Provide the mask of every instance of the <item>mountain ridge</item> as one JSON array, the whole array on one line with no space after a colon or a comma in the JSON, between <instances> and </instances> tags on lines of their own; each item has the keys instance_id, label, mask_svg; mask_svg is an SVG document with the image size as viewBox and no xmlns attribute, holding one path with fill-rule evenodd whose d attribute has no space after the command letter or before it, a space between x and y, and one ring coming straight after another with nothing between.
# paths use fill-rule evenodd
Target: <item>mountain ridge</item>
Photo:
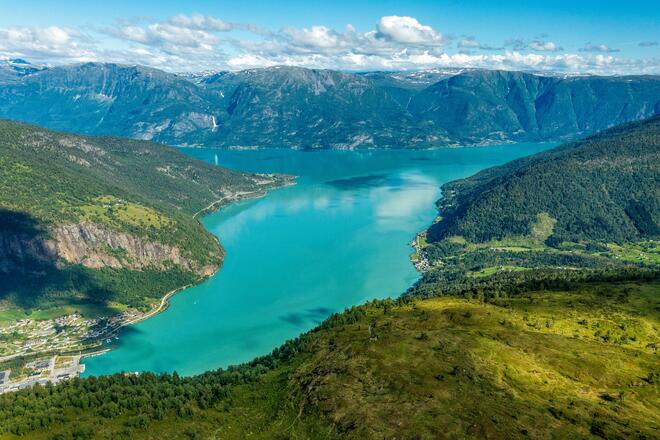
<instances>
[{"instance_id":1,"label":"mountain ridge","mask_svg":"<svg viewBox=\"0 0 660 440\"><path fill-rule=\"evenodd\" d=\"M372 72L354 73L286 66L217 73L194 77L167 73L153 68L106 63L82 63L22 72L10 69L0 70L0 116L83 134L113 134L177 145L219 147L242 146L285 147L305 149L328 148L421 148L531 141L552 141L576 138L617 124L660 114L660 76L622 76L616 77L543 75L536 73L474 69L444 69L419 72Z\"/></svg>"}]
</instances>

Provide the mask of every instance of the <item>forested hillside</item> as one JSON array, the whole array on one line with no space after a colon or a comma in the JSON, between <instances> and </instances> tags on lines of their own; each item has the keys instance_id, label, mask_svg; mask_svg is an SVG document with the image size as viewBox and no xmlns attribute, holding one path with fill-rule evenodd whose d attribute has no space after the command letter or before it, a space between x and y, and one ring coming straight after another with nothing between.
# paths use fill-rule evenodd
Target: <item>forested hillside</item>
<instances>
[{"instance_id":1,"label":"forested hillside","mask_svg":"<svg viewBox=\"0 0 660 440\"><path fill-rule=\"evenodd\" d=\"M556 149L518 160L500 167L488 169L464 180L449 183L443 187L444 198L440 203L442 221L436 223L429 232L429 241L459 235L472 242L483 242L502 239L508 236L530 234L539 214L546 213L553 224L552 230L546 240L554 244L587 240L606 242L619 242L656 238L660 233L660 116L645 121L622 126Z\"/></svg>"},{"instance_id":2,"label":"forested hillside","mask_svg":"<svg viewBox=\"0 0 660 440\"><path fill-rule=\"evenodd\" d=\"M381 72L353 73L282 66L188 77L141 66L93 63L46 68L10 63L0 66L0 116L39 124L49 128L88 134L113 134L177 145L216 147L246 146L306 148L423 148L453 145L475 145L516 141L540 141L568 139L586 135L622 123L652 116L660 112L660 80L659 76L561 77L520 72L452 69L412 72Z\"/></svg>"},{"instance_id":3,"label":"forested hillside","mask_svg":"<svg viewBox=\"0 0 660 440\"><path fill-rule=\"evenodd\" d=\"M388 438L657 438L660 430L656 344L658 340L660 287L656 284L612 283L575 285L572 289L527 290L511 296L483 301L457 297L376 301L331 317L317 329L275 350L273 354L242 366L188 378L171 375L121 375L70 381L54 387L40 387L0 396L0 438L73 439L152 438L168 439L245 438L383 439Z\"/></svg>"},{"instance_id":4,"label":"forested hillside","mask_svg":"<svg viewBox=\"0 0 660 440\"><path fill-rule=\"evenodd\" d=\"M425 266L424 281L412 290L417 295L430 295L459 286L465 290L483 291L485 285L492 291L494 285L502 283L508 287L512 283L567 278L567 268L571 277L585 271L620 270L640 266L656 268L660 265L660 250L658 244L660 217L660 117L655 117L644 121L623 125L582 140L481 172L468 178L443 185L443 197L438 203L440 215L434 224L417 238L417 261Z\"/></svg>"},{"instance_id":5,"label":"forested hillside","mask_svg":"<svg viewBox=\"0 0 660 440\"><path fill-rule=\"evenodd\" d=\"M286 180L277 176L236 173L192 159L171 148L146 142L114 138L92 138L54 132L31 126L0 120L0 271L3 281L0 291L0 310L20 308L26 310L50 308L73 302L114 303L146 308L168 291L215 272L222 260L222 251L215 239L192 216L217 201L215 208L234 199L261 192Z\"/></svg>"}]
</instances>

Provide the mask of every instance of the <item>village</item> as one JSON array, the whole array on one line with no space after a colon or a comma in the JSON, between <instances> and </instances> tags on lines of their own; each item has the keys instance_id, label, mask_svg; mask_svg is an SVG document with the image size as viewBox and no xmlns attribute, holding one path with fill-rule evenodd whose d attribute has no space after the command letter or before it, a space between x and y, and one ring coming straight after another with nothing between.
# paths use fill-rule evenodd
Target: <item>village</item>
<instances>
[{"instance_id":1,"label":"village","mask_svg":"<svg viewBox=\"0 0 660 440\"><path fill-rule=\"evenodd\" d=\"M79 363L81 356L55 356L30 362L23 366L17 378L13 380L11 378L11 370L0 371L0 394L15 391L33 386L37 384L44 385L48 383L54 384L80 375L85 369L84 365Z\"/></svg>"},{"instance_id":2,"label":"village","mask_svg":"<svg viewBox=\"0 0 660 440\"><path fill-rule=\"evenodd\" d=\"M81 357L100 347L103 342L108 342L117 335L118 330L127 324L139 320L142 314L135 310L130 310L113 317L87 318L77 313L46 320L22 319L0 328L0 394L28 387L36 384L55 383L78 376L84 371L84 365L80 363ZM27 360L21 362L22 357Z\"/></svg>"}]
</instances>

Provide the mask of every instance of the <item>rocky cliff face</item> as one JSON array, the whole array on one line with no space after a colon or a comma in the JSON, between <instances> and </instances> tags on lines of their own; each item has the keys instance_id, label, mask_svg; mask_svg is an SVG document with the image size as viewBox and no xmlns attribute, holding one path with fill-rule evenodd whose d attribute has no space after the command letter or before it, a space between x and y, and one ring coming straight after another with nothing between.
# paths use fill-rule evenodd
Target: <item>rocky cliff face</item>
<instances>
[{"instance_id":1,"label":"rocky cliff face","mask_svg":"<svg viewBox=\"0 0 660 440\"><path fill-rule=\"evenodd\" d=\"M51 239L40 236L30 236L26 234L11 234L0 232L0 270L5 272L23 267L29 267L28 262L59 264L63 262L81 265L88 268L97 269L106 267L139 270L149 267L165 270L168 265L174 265L184 270L194 272L200 275L211 275L216 268L212 266L203 266L183 256L179 248L156 242L130 234L117 232L94 223L84 222L62 225L51 231Z\"/></svg>"},{"instance_id":2,"label":"rocky cliff face","mask_svg":"<svg viewBox=\"0 0 660 440\"><path fill-rule=\"evenodd\" d=\"M81 222L77 224L63 225L55 229L54 234L56 245L56 251L59 257L70 263L81 264L89 268L100 268L104 267L140 269L147 266L162 266L167 260L186 270L192 270L191 262L182 257L179 249L159 243L154 242L129 234L116 232L89 222Z\"/></svg>"}]
</instances>

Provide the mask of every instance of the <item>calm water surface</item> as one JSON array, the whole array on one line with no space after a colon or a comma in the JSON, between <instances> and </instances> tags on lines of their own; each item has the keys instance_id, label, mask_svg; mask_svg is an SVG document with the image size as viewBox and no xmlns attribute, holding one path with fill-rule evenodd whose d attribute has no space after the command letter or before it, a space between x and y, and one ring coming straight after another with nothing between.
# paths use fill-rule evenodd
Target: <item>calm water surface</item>
<instances>
[{"instance_id":1,"label":"calm water surface","mask_svg":"<svg viewBox=\"0 0 660 440\"><path fill-rule=\"evenodd\" d=\"M219 237L227 252L223 268L215 277L172 298L170 307L162 314L125 329L111 352L85 360L86 376L128 371L178 372L187 375L242 362L267 353L283 342L318 324L331 313L370 299L398 296L416 281L418 274L408 259L412 250L409 244L417 232L430 224L436 215L434 203L440 196L440 186L447 181L468 176L482 169L549 148L550 144L520 144L501 146L427 151L303 152L286 150L222 151L207 149L187 149L183 151L200 159L235 169L259 172L281 172L300 176L297 185L273 191L261 199L240 202L204 218L204 225Z\"/></svg>"}]
</instances>

